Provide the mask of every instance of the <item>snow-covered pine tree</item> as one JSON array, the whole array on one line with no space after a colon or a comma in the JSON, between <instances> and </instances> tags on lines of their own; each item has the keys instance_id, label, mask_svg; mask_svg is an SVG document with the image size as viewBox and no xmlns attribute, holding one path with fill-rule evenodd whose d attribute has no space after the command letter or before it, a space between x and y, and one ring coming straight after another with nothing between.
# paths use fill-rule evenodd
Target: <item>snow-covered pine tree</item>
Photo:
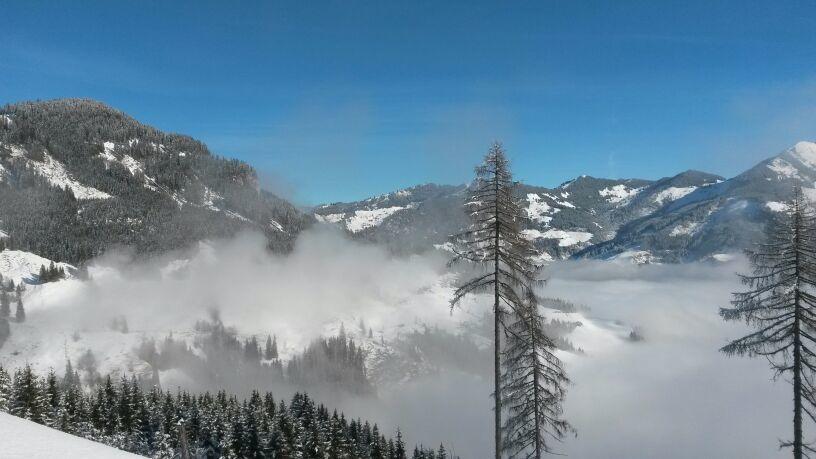
<instances>
[{"instance_id":1,"label":"snow-covered pine tree","mask_svg":"<svg viewBox=\"0 0 816 459\"><path fill-rule=\"evenodd\" d=\"M444 444L440 444L439 448L437 452L437 459L448 459L447 454L447 452L444 446Z\"/></svg>"},{"instance_id":2,"label":"snow-covered pine tree","mask_svg":"<svg viewBox=\"0 0 816 459\"><path fill-rule=\"evenodd\" d=\"M12 385L12 394L10 406L10 413L16 416L24 418L40 424L45 424L45 419L47 408L45 393L40 380L34 373L28 364L22 369L18 369L15 373Z\"/></svg>"},{"instance_id":3,"label":"snow-covered pine tree","mask_svg":"<svg viewBox=\"0 0 816 459\"><path fill-rule=\"evenodd\" d=\"M776 376L790 376L793 387L793 440L782 445L792 447L794 459L806 457L806 451L815 451L803 441L803 414L816 422L816 389L813 382L813 376L816 369L816 252L816 219L801 190L797 188L785 211L779 213L766 229L766 241L747 253L753 269L752 275L739 275L747 290L733 295L732 307L720 309L720 315L727 321L744 321L757 330L722 347L721 351L729 355L763 356L768 359Z\"/></svg>"},{"instance_id":4,"label":"snow-covered pine tree","mask_svg":"<svg viewBox=\"0 0 816 459\"><path fill-rule=\"evenodd\" d=\"M9 405L12 394L12 385L11 378L8 372L0 365L0 412L9 412Z\"/></svg>"},{"instance_id":5,"label":"snow-covered pine tree","mask_svg":"<svg viewBox=\"0 0 816 459\"><path fill-rule=\"evenodd\" d=\"M523 307L523 291L531 290L538 281L538 267L530 260L537 253L532 243L521 235L522 223L527 217L521 204L514 193L516 187L503 147L495 142L485 157L483 163L476 168L476 179L465 207L471 218L471 224L467 230L452 237L455 256L450 263L469 262L482 268L482 273L462 284L455 292L451 302L452 309L468 294L489 293L493 296L494 340L494 425L495 458L500 459L502 450L501 357L501 336L507 314Z\"/></svg>"},{"instance_id":6,"label":"snow-covered pine tree","mask_svg":"<svg viewBox=\"0 0 816 459\"><path fill-rule=\"evenodd\" d=\"M516 310L513 315L514 321L508 328L507 340L504 352L503 396L507 411L503 432L503 448L511 458L519 457L540 459L543 453L552 453L547 438L559 440L573 428L562 417L563 411L562 404L565 394L565 387L569 382L561 363L554 353L556 345L544 332L544 319L538 311L538 300L532 292L528 292L523 308Z\"/></svg>"},{"instance_id":7,"label":"snow-covered pine tree","mask_svg":"<svg viewBox=\"0 0 816 459\"><path fill-rule=\"evenodd\" d=\"M45 420L47 426L57 429L60 416L61 396L62 397L60 384L52 367L46 377L45 386L46 409Z\"/></svg>"}]
</instances>

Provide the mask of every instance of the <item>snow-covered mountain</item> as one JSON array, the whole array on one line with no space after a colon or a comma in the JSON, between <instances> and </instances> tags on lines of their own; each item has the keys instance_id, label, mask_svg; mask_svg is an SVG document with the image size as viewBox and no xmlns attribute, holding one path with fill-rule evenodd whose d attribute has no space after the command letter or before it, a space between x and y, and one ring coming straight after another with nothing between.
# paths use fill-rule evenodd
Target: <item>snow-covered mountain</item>
<instances>
[{"instance_id":1,"label":"snow-covered mountain","mask_svg":"<svg viewBox=\"0 0 816 459\"><path fill-rule=\"evenodd\" d=\"M659 258L669 261L698 260L744 249L761 239L763 227L775 213L784 210L784 203L790 196L795 185L799 185L810 197L816 197L816 143L803 141L775 156L763 161L736 177L694 190L649 214L633 219L620 228L615 238L584 250L577 256L597 258L613 257L621 253L634 250L647 251Z\"/></svg>"},{"instance_id":2,"label":"snow-covered mountain","mask_svg":"<svg viewBox=\"0 0 816 459\"><path fill-rule=\"evenodd\" d=\"M524 201L530 223L524 234L533 240L540 250L542 261L566 258L585 249L613 239L617 236L619 228L633 220L647 216L694 191L722 181L721 177L696 171L686 171L676 176L654 181L635 179L606 179L582 176L552 189L524 184L518 188L518 197ZM387 244L398 251L420 251L433 247L444 248L449 235L462 229L469 223L461 206L468 191L467 186L450 186L427 184L352 203L337 203L319 206L313 209L316 218L322 222L341 225L357 237Z\"/></svg>"},{"instance_id":3,"label":"snow-covered mountain","mask_svg":"<svg viewBox=\"0 0 816 459\"><path fill-rule=\"evenodd\" d=\"M763 227L776 212L782 210L796 183L816 199L816 143L803 141L731 179L698 171L689 171L655 181L632 179L613 180L582 176L552 189L523 184L518 189L519 198L525 201L530 223L525 232L541 251L541 261L573 257L604 259L622 257L641 262L675 262L722 258L726 254L745 249L760 239ZM444 249L448 236L464 228L469 223L461 207L468 186L450 186L427 184L356 202L321 205L312 210L319 221L341 225L357 237L387 244L399 251L423 251L434 247Z\"/></svg>"},{"instance_id":4,"label":"snow-covered mountain","mask_svg":"<svg viewBox=\"0 0 816 459\"><path fill-rule=\"evenodd\" d=\"M313 218L277 196L260 189L255 171L248 164L212 155L204 144L186 136L161 132L99 102L75 99L10 104L0 109L0 235L9 247L28 251L63 262L79 263L99 254L111 246L126 245L142 253L154 253L181 248L206 238L228 236L244 229L252 229L266 233L272 248L286 250L300 230L312 222Z\"/></svg>"}]
</instances>

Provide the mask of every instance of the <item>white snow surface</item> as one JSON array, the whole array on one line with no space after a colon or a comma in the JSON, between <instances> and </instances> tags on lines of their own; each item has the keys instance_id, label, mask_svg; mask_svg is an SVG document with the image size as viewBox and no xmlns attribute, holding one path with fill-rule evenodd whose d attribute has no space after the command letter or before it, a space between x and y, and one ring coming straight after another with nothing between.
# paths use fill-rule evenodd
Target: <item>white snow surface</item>
<instances>
[{"instance_id":1,"label":"white snow surface","mask_svg":"<svg viewBox=\"0 0 816 459\"><path fill-rule=\"evenodd\" d=\"M44 266L48 267L53 261L32 253L16 250L5 250L0 253L0 272L5 280L12 280L17 284L22 281L26 281L30 283L36 282L40 267ZM66 270L66 277L71 278L69 270L74 268L66 263L55 263L57 267L61 267Z\"/></svg>"},{"instance_id":2,"label":"white snow surface","mask_svg":"<svg viewBox=\"0 0 816 459\"><path fill-rule=\"evenodd\" d=\"M577 231L567 231L552 229L542 232L535 229L522 230L522 236L530 240L541 239L558 239L559 241L558 245L561 247L566 247L587 242L593 237L592 233Z\"/></svg>"},{"instance_id":3,"label":"white snow surface","mask_svg":"<svg viewBox=\"0 0 816 459\"><path fill-rule=\"evenodd\" d=\"M623 184L619 184L612 187L608 187L598 191L601 196L607 199L608 202L613 203L619 203L632 197L639 193L643 189L639 188L630 188Z\"/></svg>"},{"instance_id":4,"label":"white snow surface","mask_svg":"<svg viewBox=\"0 0 816 459\"><path fill-rule=\"evenodd\" d=\"M654 198L655 202L660 205L677 200L687 195L698 188L695 186L690 186L688 187L670 187L663 190L658 193Z\"/></svg>"},{"instance_id":5,"label":"white snow surface","mask_svg":"<svg viewBox=\"0 0 816 459\"><path fill-rule=\"evenodd\" d=\"M43 154L43 161L35 161L27 158L25 149L17 145L6 145L12 151L12 156L26 159L26 165L45 178L53 185L58 187L71 189L77 199L107 199L112 197L109 194L94 188L85 185L71 178L63 165L46 152Z\"/></svg>"},{"instance_id":6,"label":"white snow surface","mask_svg":"<svg viewBox=\"0 0 816 459\"><path fill-rule=\"evenodd\" d=\"M780 202L773 201L769 201L765 203L766 207L773 212L781 212L786 211L788 207L787 204Z\"/></svg>"},{"instance_id":7,"label":"white snow surface","mask_svg":"<svg viewBox=\"0 0 816 459\"><path fill-rule=\"evenodd\" d=\"M2 457L6 459L47 459L59 457L61 459L96 459L137 458L142 457L95 442L75 436L5 413L0 413L0 432L3 432Z\"/></svg>"},{"instance_id":8,"label":"white snow surface","mask_svg":"<svg viewBox=\"0 0 816 459\"><path fill-rule=\"evenodd\" d=\"M558 212L560 210L553 208L542 199L542 197L534 193L529 193L527 196L528 205L526 210L528 217L532 220L543 224L547 227L553 218L547 214Z\"/></svg>"},{"instance_id":9,"label":"white snow surface","mask_svg":"<svg viewBox=\"0 0 816 459\"><path fill-rule=\"evenodd\" d=\"M811 168L816 168L816 143L805 141L801 141L797 143L789 150L791 154L807 166Z\"/></svg>"},{"instance_id":10,"label":"white snow surface","mask_svg":"<svg viewBox=\"0 0 816 459\"><path fill-rule=\"evenodd\" d=\"M349 231L356 233L365 229L379 225L387 218L397 212L406 208L401 206L393 206L391 207L381 208L370 210L358 210L346 221L346 225Z\"/></svg>"},{"instance_id":11,"label":"white snow surface","mask_svg":"<svg viewBox=\"0 0 816 459\"><path fill-rule=\"evenodd\" d=\"M779 178L795 178L799 177L798 171L795 167L785 160L780 158L775 158L771 163L766 166L774 172L777 173Z\"/></svg>"}]
</instances>

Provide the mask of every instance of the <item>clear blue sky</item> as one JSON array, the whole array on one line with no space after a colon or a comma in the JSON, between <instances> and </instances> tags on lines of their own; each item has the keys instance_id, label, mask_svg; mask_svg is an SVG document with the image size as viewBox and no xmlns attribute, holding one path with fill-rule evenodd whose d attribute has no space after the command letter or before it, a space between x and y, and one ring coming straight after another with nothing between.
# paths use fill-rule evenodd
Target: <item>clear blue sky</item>
<instances>
[{"instance_id":1,"label":"clear blue sky","mask_svg":"<svg viewBox=\"0 0 816 459\"><path fill-rule=\"evenodd\" d=\"M220 154L244 159L258 168L268 186L304 204L356 199L424 182L460 183L469 179L474 165L493 139L505 141L517 176L524 181L549 187L578 175L657 178L693 168L731 176L801 139L816 139L816 1L707 1L363 2L179 2L57 2L5 0L0 9L0 102L82 96L101 100L161 129L191 134Z\"/></svg>"}]
</instances>

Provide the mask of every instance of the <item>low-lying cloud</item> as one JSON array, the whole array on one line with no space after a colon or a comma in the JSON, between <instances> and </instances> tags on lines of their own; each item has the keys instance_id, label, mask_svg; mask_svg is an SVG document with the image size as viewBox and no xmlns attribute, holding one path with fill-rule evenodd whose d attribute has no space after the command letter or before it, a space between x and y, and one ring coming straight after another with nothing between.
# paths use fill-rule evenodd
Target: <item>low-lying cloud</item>
<instances>
[{"instance_id":1,"label":"low-lying cloud","mask_svg":"<svg viewBox=\"0 0 816 459\"><path fill-rule=\"evenodd\" d=\"M555 450L579 458L762 458L787 456L789 451L778 452L778 439L787 439L791 432L790 385L774 380L765 360L725 357L717 349L747 331L743 325L723 323L717 309L728 305L731 292L741 289L734 272L747 270L745 262L739 258L728 264L641 266L589 261L557 263L548 269L549 280L541 294L562 298L590 309L580 313L584 324L570 338L585 354L562 353L572 384L567 395L566 415L579 434L553 446ZM189 329L194 321L207 317L211 309L218 308L225 323L237 326L241 333L276 333L290 353L299 350L312 338L327 332L325 325L333 320L364 318L373 331L406 328L418 321L441 324L453 331L479 309L449 312L447 302L451 291L442 254L400 257L375 246L355 242L329 228L305 232L290 256L272 256L265 250L263 238L251 234L202 246L180 262L173 257L137 263L121 253L100 259L91 270L93 282L65 291L58 302L45 293L31 297L31 322L60 324L64 327L104 327L111 316L126 315L133 333ZM442 369L439 373L418 378L397 387L380 387L377 399L342 398L328 401L354 417L361 416L379 422L385 432L400 426L410 443L437 444L443 442L463 457L487 457L492 449L490 377ZM630 342L626 333L637 326L646 340Z\"/></svg>"}]
</instances>

